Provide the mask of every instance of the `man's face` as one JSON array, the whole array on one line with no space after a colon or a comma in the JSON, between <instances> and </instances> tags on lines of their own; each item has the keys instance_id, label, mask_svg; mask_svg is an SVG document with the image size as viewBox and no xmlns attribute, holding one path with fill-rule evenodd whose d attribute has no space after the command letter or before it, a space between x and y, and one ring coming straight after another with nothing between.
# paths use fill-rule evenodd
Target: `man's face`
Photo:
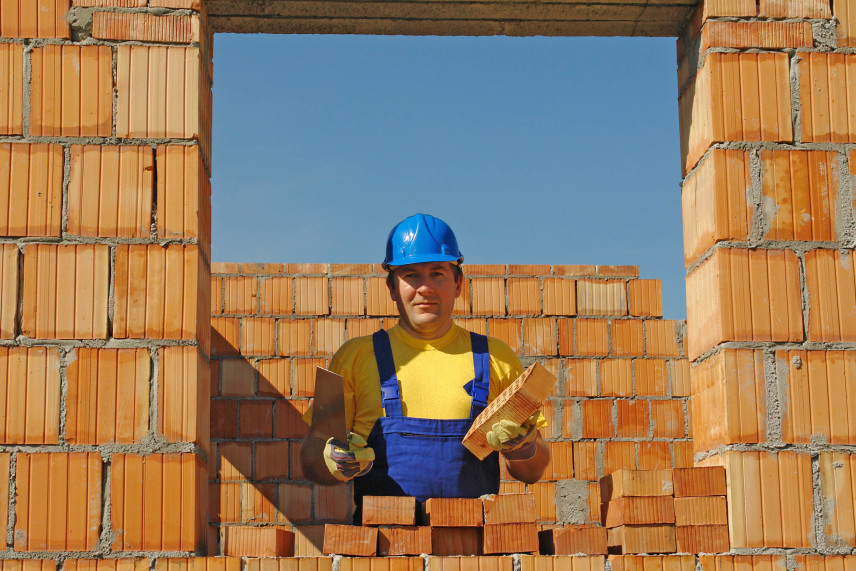
<instances>
[{"instance_id":1,"label":"man's face","mask_svg":"<svg viewBox=\"0 0 856 571\"><path fill-rule=\"evenodd\" d=\"M397 305L400 317L400 325L413 336L422 339L437 339L448 331L452 322L452 312L455 300L461 293L462 279L456 279L456 273L451 262L426 262L398 267L393 272L390 295Z\"/></svg>"}]
</instances>

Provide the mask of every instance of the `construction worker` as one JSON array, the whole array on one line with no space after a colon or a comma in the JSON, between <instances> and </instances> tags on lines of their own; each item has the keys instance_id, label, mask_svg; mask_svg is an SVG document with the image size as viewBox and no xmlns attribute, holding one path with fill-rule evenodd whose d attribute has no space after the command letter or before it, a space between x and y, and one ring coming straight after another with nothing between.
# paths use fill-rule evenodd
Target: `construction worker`
<instances>
[{"instance_id":1,"label":"construction worker","mask_svg":"<svg viewBox=\"0 0 856 571\"><path fill-rule=\"evenodd\" d=\"M347 341L332 358L330 369L344 377L346 422L350 435L347 443L310 429L301 447L301 459L304 475L321 485L353 480L358 513L363 495L407 495L422 500L432 497L475 497L498 492L500 475L499 454L505 459L509 474L526 483L537 482L549 460L549 450L537 430L547 424L539 411L520 425L509 421L495 424L487 435L489 444L497 451L481 462L460 443L478 414L523 372L515 352L499 340L469 332L453 323L451 311L463 285L462 256L452 229L439 218L418 213L397 224L389 234L383 266L388 272L387 287L399 313L399 323L389 330Z\"/></svg>"}]
</instances>

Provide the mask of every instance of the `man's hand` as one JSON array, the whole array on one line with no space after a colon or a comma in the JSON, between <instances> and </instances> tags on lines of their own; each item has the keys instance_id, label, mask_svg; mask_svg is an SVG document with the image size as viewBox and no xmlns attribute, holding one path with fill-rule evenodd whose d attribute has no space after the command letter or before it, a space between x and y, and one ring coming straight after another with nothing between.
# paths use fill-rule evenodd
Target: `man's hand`
<instances>
[{"instance_id":1,"label":"man's hand","mask_svg":"<svg viewBox=\"0 0 856 571\"><path fill-rule=\"evenodd\" d=\"M364 438L355 433L351 432L346 443L330 437L326 442L323 453L326 466L334 478L341 481L348 481L358 476L364 475L371 469L375 455L373 449L368 447Z\"/></svg>"},{"instance_id":2,"label":"man's hand","mask_svg":"<svg viewBox=\"0 0 856 571\"><path fill-rule=\"evenodd\" d=\"M506 459L518 461L532 458L537 451L536 440L538 434L537 423L541 411L537 411L521 424L508 420L503 420L493 425L491 430L486 435L487 443L495 450L499 450Z\"/></svg>"}]
</instances>

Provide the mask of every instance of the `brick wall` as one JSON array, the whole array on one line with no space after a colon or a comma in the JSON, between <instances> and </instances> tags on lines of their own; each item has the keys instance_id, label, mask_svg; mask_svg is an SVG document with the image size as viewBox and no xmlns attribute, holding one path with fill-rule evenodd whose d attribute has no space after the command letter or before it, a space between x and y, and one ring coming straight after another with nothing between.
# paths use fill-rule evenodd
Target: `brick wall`
<instances>
[{"instance_id":1,"label":"brick wall","mask_svg":"<svg viewBox=\"0 0 856 571\"><path fill-rule=\"evenodd\" d=\"M545 525L599 522L600 497L596 482L602 476L620 468L690 467L692 463L691 423L688 418L689 366L683 355L683 323L661 318L660 281L639 279L636 266L465 265L465 288L454 309L456 322L469 330L501 338L521 356L525 365L538 360L560 379L544 410L550 426L546 430L553 458L542 481L527 487L536 495L539 522ZM397 313L385 287L385 272L377 265L279 264L213 264L212 269L212 454L210 462L212 521L216 524L290 524L302 539L297 546L299 555L317 554L320 524L349 520L349 489L345 485L329 488L314 486L301 475L297 452L306 427L299 418L313 397L314 368L328 365L331 356L345 340L394 325ZM522 492L527 486L503 475L502 492Z\"/></svg>"}]
</instances>

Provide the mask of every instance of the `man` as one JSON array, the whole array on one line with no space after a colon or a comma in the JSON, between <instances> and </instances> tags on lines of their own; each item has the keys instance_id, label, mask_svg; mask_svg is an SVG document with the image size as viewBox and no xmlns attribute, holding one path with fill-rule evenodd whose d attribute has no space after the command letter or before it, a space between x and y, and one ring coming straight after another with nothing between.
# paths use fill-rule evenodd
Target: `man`
<instances>
[{"instance_id":1,"label":"man","mask_svg":"<svg viewBox=\"0 0 856 571\"><path fill-rule=\"evenodd\" d=\"M303 473L318 484L332 484L353 479L358 512L364 495L407 495L422 500L432 497L473 497L498 492L500 472L497 452L480 461L460 443L477 415L522 373L521 361L503 341L467 332L453 323L451 311L463 285L462 258L454 234L445 222L430 215L416 214L396 225L389 235L384 263L390 296L397 306L400 322L393 328L346 342L332 358L330 369L344 377L346 418L350 437L346 444L310 428L300 450ZM507 420L496 424L488 435L489 444L504 457L510 475L528 484L538 480L549 460L549 451L537 429L546 424L539 411L520 426Z\"/></svg>"}]
</instances>

